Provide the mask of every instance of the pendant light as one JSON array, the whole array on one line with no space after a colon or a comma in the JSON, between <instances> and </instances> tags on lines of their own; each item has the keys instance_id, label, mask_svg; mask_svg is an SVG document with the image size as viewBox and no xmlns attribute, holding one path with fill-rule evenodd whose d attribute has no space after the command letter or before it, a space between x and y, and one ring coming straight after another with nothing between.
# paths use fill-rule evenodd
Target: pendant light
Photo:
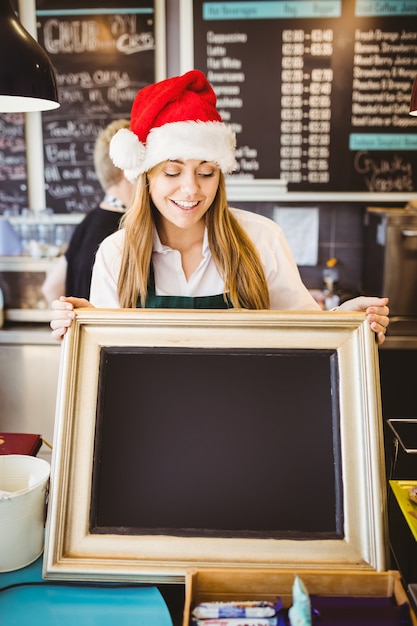
<instances>
[{"instance_id":1,"label":"pendant light","mask_svg":"<svg viewBox=\"0 0 417 626\"><path fill-rule=\"evenodd\" d=\"M417 75L414 80L412 91L409 114L415 116L417 116Z\"/></svg>"},{"instance_id":2,"label":"pendant light","mask_svg":"<svg viewBox=\"0 0 417 626\"><path fill-rule=\"evenodd\" d=\"M51 110L59 107L56 79L52 65L46 53L39 44L20 23L12 6L10 0L0 0L0 113L9 112L23 112Z\"/></svg>"}]
</instances>

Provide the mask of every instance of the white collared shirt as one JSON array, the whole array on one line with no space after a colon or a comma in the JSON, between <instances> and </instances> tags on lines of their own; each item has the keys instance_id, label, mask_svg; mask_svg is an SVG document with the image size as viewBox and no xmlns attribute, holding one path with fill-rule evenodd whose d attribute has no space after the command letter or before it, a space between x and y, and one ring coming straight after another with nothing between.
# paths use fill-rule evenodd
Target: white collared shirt
<instances>
[{"instance_id":1,"label":"white collared shirt","mask_svg":"<svg viewBox=\"0 0 417 626\"><path fill-rule=\"evenodd\" d=\"M319 306L302 282L297 266L281 228L272 220L261 215L239 209L230 209L253 242L259 253L270 291L271 309L280 310L320 310ZM154 236L152 260L154 269L156 295L175 296L205 296L223 294L224 282L218 272L209 248L206 228L204 236L201 262L188 281L182 269L180 253L162 244L156 231ZM117 284L121 261L124 238L124 230L122 229L109 236L103 241L98 250L92 276L90 299L92 305L102 308L120 308L117 292Z\"/></svg>"}]
</instances>

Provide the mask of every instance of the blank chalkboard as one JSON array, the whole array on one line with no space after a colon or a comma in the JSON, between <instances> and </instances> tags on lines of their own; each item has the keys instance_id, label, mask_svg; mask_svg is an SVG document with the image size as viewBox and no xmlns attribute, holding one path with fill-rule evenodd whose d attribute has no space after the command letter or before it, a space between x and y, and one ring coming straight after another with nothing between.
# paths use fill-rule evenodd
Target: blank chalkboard
<instances>
[{"instance_id":1,"label":"blank chalkboard","mask_svg":"<svg viewBox=\"0 0 417 626\"><path fill-rule=\"evenodd\" d=\"M340 452L337 352L333 350L243 349L218 348L208 349L121 347L101 347L90 517L90 533L153 534L220 537L291 538L341 538L343 533L343 506Z\"/></svg>"}]
</instances>

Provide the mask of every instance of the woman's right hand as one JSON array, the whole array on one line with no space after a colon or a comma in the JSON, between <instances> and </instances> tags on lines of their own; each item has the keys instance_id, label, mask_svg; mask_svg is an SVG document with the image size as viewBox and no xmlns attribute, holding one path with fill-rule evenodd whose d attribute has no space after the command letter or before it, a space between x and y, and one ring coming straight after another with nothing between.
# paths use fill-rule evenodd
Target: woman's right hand
<instances>
[{"instance_id":1,"label":"woman's right hand","mask_svg":"<svg viewBox=\"0 0 417 626\"><path fill-rule=\"evenodd\" d=\"M83 298L69 297L61 296L58 300L54 300L51 305L52 312L50 326L52 330L51 334L53 338L59 341L63 339L63 337L71 325L75 315L74 308L83 308L92 307L89 301Z\"/></svg>"}]
</instances>

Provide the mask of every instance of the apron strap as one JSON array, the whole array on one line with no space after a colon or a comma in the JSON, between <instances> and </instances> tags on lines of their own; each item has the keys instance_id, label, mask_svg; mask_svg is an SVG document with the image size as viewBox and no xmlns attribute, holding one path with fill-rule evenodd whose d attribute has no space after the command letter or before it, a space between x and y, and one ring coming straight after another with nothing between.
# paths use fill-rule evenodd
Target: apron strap
<instances>
[{"instance_id":1,"label":"apron strap","mask_svg":"<svg viewBox=\"0 0 417 626\"><path fill-rule=\"evenodd\" d=\"M157 296L155 293L155 283L153 265L151 264L148 283L148 291L145 308L200 309L223 309L234 308L227 294L218 294L210 296L198 296L194 297L184 296ZM140 300L139 298L136 306L140 308Z\"/></svg>"}]
</instances>

